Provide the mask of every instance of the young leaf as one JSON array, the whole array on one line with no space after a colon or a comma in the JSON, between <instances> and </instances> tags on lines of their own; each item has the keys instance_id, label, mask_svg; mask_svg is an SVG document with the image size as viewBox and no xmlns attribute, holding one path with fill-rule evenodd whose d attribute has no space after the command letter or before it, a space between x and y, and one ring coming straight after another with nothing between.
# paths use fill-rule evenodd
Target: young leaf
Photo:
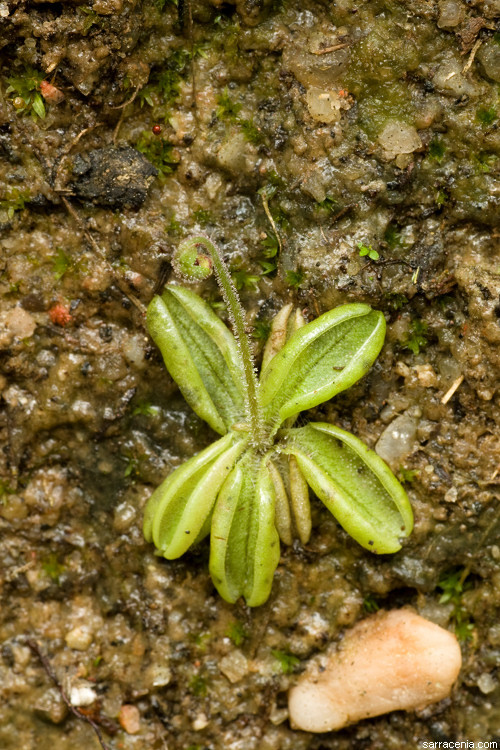
<instances>
[{"instance_id":1,"label":"young leaf","mask_svg":"<svg viewBox=\"0 0 500 750\"><path fill-rule=\"evenodd\" d=\"M282 477L280 472L272 460L268 460L267 467L273 483L275 494L275 525L281 540L284 544L291 545L293 541L290 507L290 503Z\"/></svg>"},{"instance_id":2,"label":"young leaf","mask_svg":"<svg viewBox=\"0 0 500 750\"><path fill-rule=\"evenodd\" d=\"M245 598L248 606L258 606L266 601L270 593L274 572L280 557L279 537L275 527L275 492L268 470L264 462L253 452L249 452L237 464L226 480L219 495L213 514L211 536L210 571L213 581L221 596L230 603L235 602L242 594Z\"/></svg>"},{"instance_id":3,"label":"young leaf","mask_svg":"<svg viewBox=\"0 0 500 750\"><path fill-rule=\"evenodd\" d=\"M336 394L348 388L367 372L376 358L383 344L385 333L385 320L383 314L364 304L348 304L327 312L314 321L296 331L285 345L271 360L261 375L261 401L267 422L274 423L275 429L287 418L295 415L302 410L311 408L331 398Z\"/></svg>"},{"instance_id":4,"label":"young leaf","mask_svg":"<svg viewBox=\"0 0 500 750\"><path fill-rule=\"evenodd\" d=\"M147 320L148 330L160 349L169 372L178 385L186 400L198 415L202 418L217 432L224 435L233 424L242 420L245 414L245 407L241 372L236 342L229 330L208 305L197 295L182 287L168 286L161 297L155 296L148 307Z\"/></svg>"},{"instance_id":5,"label":"young leaf","mask_svg":"<svg viewBox=\"0 0 500 750\"><path fill-rule=\"evenodd\" d=\"M297 532L301 542L305 545L309 541L312 525L308 485L300 469L294 456L289 455L289 472L290 492L291 506Z\"/></svg>"},{"instance_id":6,"label":"young leaf","mask_svg":"<svg viewBox=\"0 0 500 750\"><path fill-rule=\"evenodd\" d=\"M349 534L362 546L375 553L393 553L401 548L400 539L409 535L413 526L413 516L406 493L382 459L357 438L348 432L325 423L310 423L307 427L290 430L288 444L284 451L294 456L308 484Z\"/></svg>"}]
</instances>

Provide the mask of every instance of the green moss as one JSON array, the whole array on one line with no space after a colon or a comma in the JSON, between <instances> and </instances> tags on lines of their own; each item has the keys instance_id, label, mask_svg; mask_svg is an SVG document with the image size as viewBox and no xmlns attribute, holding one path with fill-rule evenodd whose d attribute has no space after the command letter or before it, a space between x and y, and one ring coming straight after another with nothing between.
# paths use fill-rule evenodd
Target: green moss
<instances>
[{"instance_id":1,"label":"green moss","mask_svg":"<svg viewBox=\"0 0 500 750\"><path fill-rule=\"evenodd\" d=\"M193 211L193 218L199 225L205 226L208 224L214 224L215 222L214 218L209 210L201 208L199 208Z\"/></svg>"},{"instance_id":2,"label":"green moss","mask_svg":"<svg viewBox=\"0 0 500 750\"><path fill-rule=\"evenodd\" d=\"M217 118L232 122L236 122L238 113L241 109L241 104L232 100L230 96L227 87L219 96L217 100L218 105L216 111Z\"/></svg>"},{"instance_id":3,"label":"green moss","mask_svg":"<svg viewBox=\"0 0 500 750\"><path fill-rule=\"evenodd\" d=\"M388 307L392 310L397 311L401 309L409 302L408 298L405 295L397 293L388 293L386 296Z\"/></svg>"},{"instance_id":4,"label":"green moss","mask_svg":"<svg viewBox=\"0 0 500 750\"><path fill-rule=\"evenodd\" d=\"M410 334L403 344L404 348L409 350L415 355L419 354L421 350L427 346L428 342L427 336L428 334L428 324L424 321L418 318L413 320L410 325Z\"/></svg>"},{"instance_id":5,"label":"green moss","mask_svg":"<svg viewBox=\"0 0 500 750\"><path fill-rule=\"evenodd\" d=\"M415 116L415 110L408 87L398 80L389 84L378 85L374 84L366 87L360 95L358 107L358 119L359 127L371 138L376 138L383 129L384 125L390 120L396 120L413 125Z\"/></svg>"},{"instance_id":6,"label":"green moss","mask_svg":"<svg viewBox=\"0 0 500 750\"><path fill-rule=\"evenodd\" d=\"M141 135L135 146L159 171L160 175L164 176L173 172L177 166L177 162L173 155L173 146L169 141L161 137L155 135L145 130Z\"/></svg>"},{"instance_id":7,"label":"green moss","mask_svg":"<svg viewBox=\"0 0 500 750\"><path fill-rule=\"evenodd\" d=\"M373 595L369 594L363 601L363 608L366 613L372 614L376 612L380 609L379 605Z\"/></svg>"},{"instance_id":8,"label":"green moss","mask_svg":"<svg viewBox=\"0 0 500 750\"><path fill-rule=\"evenodd\" d=\"M302 283L304 279L304 274L301 270L293 271L291 270L286 272L286 278L289 285L293 288L299 288Z\"/></svg>"},{"instance_id":9,"label":"green moss","mask_svg":"<svg viewBox=\"0 0 500 750\"><path fill-rule=\"evenodd\" d=\"M21 74L7 78L8 87L6 93L11 96L11 101L18 113L29 114L35 122L38 118L45 119L46 113L43 97L40 92L40 85L44 78L44 74L29 66L25 66Z\"/></svg>"},{"instance_id":10,"label":"green moss","mask_svg":"<svg viewBox=\"0 0 500 750\"><path fill-rule=\"evenodd\" d=\"M84 14L85 17L83 21L82 32L83 36L87 36L88 34L94 26L98 29L105 29L108 25L107 19L99 15L90 7L83 6L78 9L80 13Z\"/></svg>"},{"instance_id":11,"label":"green moss","mask_svg":"<svg viewBox=\"0 0 500 750\"><path fill-rule=\"evenodd\" d=\"M202 697L206 696L208 688L206 679L200 675L194 675L191 679L189 683L189 690L194 696L198 697Z\"/></svg>"},{"instance_id":12,"label":"green moss","mask_svg":"<svg viewBox=\"0 0 500 750\"><path fill-rule=\"evenodd\" d=\"M231 269L231 276L237 290L240 291L244 289L249 289L256 290L260 277L247 271L243 269Z\"/></svg>"},{"instance_id":13,"label":"green moss","mask_svg":"<svg viewBox=\"0 0 500 750\"><path fill-rule=\"evenodd\" d=\"M42 568L47 575L56 583L59 584L61 576L65 569L64 565L60 563L56 554L51 552L42 562Z\"/></svg>"},{"instance_id":14,"label":"green moss","mask_svg":"<svg viewBox=\"0 0 500 750\"><path fill-rule=\"evenodd\" d=\"M17 211L22 211L25 207L26 202L30 197L29 190L21 191L15 187L14 189L10 190L6 197L2 200L0 200L0 208L6 210L9 219L12 219Z\"/></svg>"},{"instance_id":15,"label":"green moss","mask_svg":"<svg viewBox=\"0 0 500 750\"><path fill-rule=\"evenodd\" d=\"M384 240L387 244L390 249L393 250L402 244L401 234L398 228L395 224L391 223L387 227L384 234Z\"/></svg>"},{"instance_id":16,"label":"green moss","mask_svg":"<svg viewBox=\"0 0 500 750\"><path fill-rule=\"evenodd\" d=\"M300 659L288 651L273 649L271 652L276 661L277 665L280 671L284 674L292 674L300 664Z\"/></svg>"},{"instance_id":17,"label":"green moss","mask_svg":"<svg viewBox=\"0 0 500 750\"><path fill-rule=\"evenodd\" d=\"M225 633L226 637L230 638L230 639L236 647L240 647L249 634L243 624L238 620L230 623Z\"/></svg>"},{"instance_id":18,"label":"green moss","mask_svg":"<svg viewBox=\"0 0 500 750\"><path fill-rule=\"evenodd\" d=\"M56 256L52 259L54 276L56 280L60 280L65 274L72 266L72 261L70 257L65 254L62 248L58 247L56 250Z\"/></svg>"},{"instance_id":19,"label":"green moss","mask_svg":"<svg viewBox=\"0 0 500 750\"><path fill-rule=\"evenodd\" d=\"M476 119L481 125L488 126L492 125L498 118L497 110L493 107L489 108L481 107L476 112Z\"/></svg>"},{"instance_id":20,"label":"green moss","mask_svg":"<svg viewBox=\"0 0 500 750\"><path fill-rule=\"evenodd\" d=\"M473 635L474 625L467 610L464 606L462 600L463 593L472 588L472 583L466 580L470 571L466 568L458 568L450 571L442 577L437 586L442 592L439 601L442 604L450 603L453 605L452 618L455 628L455 632L460 641L465 641L471 639Z\"/></svg>"},{"instance_id":21,"label":"green moss","mask_svg":"<svg viewBox=\"0 0 500 750\"><path fill-rule=\"evenodd\" d=\"M138 99L142 107L146 103L152 107L162 107L167 110L178 99L181 80L187 75L191 58L191 53L186 49L182 48L171 53L164 62L161 67L154 69L147 84L139 91Z\"/></svg>"},{"instance_id":22,"label":"green moss","mask_svg":"<svg viewBox=\"0 0 500 750\"><path fill-rule=\"evenodd\" d=\"M402 466L400 466L398 473L398 478L401 483L412 483L418 475L418 470L409 470Z\"/></svg>"},{"instance_id":23,"label":"green moss","mask_svg":"<svg viewBox=\"0 0 500 750\"><path fill-rule=\"evenodd\" d=\"M240 120L239 124L244 135L247 141L255 145L259 145L263 139L262 134L259 129L255 126L253 122L249 120Z\"/></svg>"},{"instance_id":24,"label":"green moss","mask_svg":"<svg viewBox=\"0 0 500 750\"><path fill-rule=\"evenodd\" d=\"M438 137L432 139L429 145L429 157L440 163L443 159L446 152L446 148L442 142Z\"/></svg>"},{"instance_id":25,"label":"green moss","mask_svg":"<svg viewBox=\"0 0 500 750\"><path fill-rule=\"evenodd\" d=\"M341 209L341 205L334 197L327 196L324 201L318 202L316 204L317 209L328 214L334 214L338 213Z\"/></svg>"}]
</instances>

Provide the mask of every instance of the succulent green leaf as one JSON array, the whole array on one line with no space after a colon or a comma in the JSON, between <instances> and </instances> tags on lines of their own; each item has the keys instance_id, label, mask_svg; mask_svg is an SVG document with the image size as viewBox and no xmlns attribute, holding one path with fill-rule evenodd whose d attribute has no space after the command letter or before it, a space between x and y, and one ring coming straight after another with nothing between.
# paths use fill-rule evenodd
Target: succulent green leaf
<instances>
[{"instance_id":1,"label":"succulent green leaf","mask_svg":"<svg viewBox=\"0 0 500 750\"><path fill-rule=\"evenodd\" d=\"M221 596L232 604L243 594L249 606L258 606L266 601L271 590L273 575L280 556L279 537L275 527L275 491L267 466L253 451L249 451L235 467L226 480L219 494L213 515L211 533L210 574Z\"/></svg>"},{"instance_id":2,"label":"succulent green leaf","mask_svg":"<svg viewBox=\"0 0 500 750\"><path fill-rule=\"evenodd\" d=\"M230 427L244 418L245 406L243 380L236 342L230 331L207 304L197 295L189 290L179 286L167 286L162 296L155 296L148 307L147 318L148 330L160 349L169 372L178 385L186 400L197 414L203 419L218 433L225 434Z\"/></svg>"},{"instance_id":3,"label":"succulent green leaf","mask_svg":"<svg viewBox=\"0 0 500 750\"><path fill-rule=\"evenodd\" d=\"M148 502L145 513L143 531L147 541L154 541L155 545L168 560L179 557L203 535L203 531L212 511L217 495L226 477L245 448L246 440L238 438L231 432L191 458L174 471L155 491Z\"/></svg>"},{"instance_id":4,"label":"succulent green leaf","mask_svg":"<svg viewBox=\"0 0 500 750\"><path fill-rule=\"evenodd\" d=\"M266 420L274 425L275 430L286 419L305 409L311 408L331 398L336 394L348 388L367 372L376 358L383 344L385 333L385 322L383 314L364 304L349 304L331 310L295 332L279 352L272 358L262 374L260 397Z\"/></svg>"},{"instance_id":5,"label":"succulent green leaf","mask_svg":"<svg viewBox=\"0 0 500 750\"><path fill-rule=\"evenodd\" d=\"M405 491L381 458L356 437L340 428L324 423L311 423L305 427L290 430L288 442L284 452L294 455L308 484L349 534L362 546L375 553L393 553L401 548L400 540L410 534L413 526L413 517L410 505Z\"/></svg>"}]
</instances>

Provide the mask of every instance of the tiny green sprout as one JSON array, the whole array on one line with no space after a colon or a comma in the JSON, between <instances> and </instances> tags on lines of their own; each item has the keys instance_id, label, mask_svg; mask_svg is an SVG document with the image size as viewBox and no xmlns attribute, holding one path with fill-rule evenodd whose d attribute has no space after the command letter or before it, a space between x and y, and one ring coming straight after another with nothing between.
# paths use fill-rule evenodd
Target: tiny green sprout
<instances>
[{"instance_id":1,"label":"tiny green sprout","mask_svg":"<svg viewBox=\"0 0 500 750\"><path fill-rule=\"evenodd\" d=\"M442 161L446 152L446 148L440 139L434 137L429 144L429 157L439 163Z\"/></svg>"},{"instance_id":2,"label":"tiny green sprout","mask_svg":"<svg viewBox=\"0 0 500 750\"><path fill-rule=\"evenodd\" d=\"M149 417L158 417L161 413L161 409L157 406L150 403L146 401L137 404L132 412L132 416L136 416L139 415Z\"/></svg>"},{"instance_id":3,"label":"tiny green sprout","mask_svg":"<svg viewBox=\"0 0 500 750\"><path fill-rule=\"evenodd\" d=\"M411 321L410 328L410 334L404 342L403 346L411 351L415 355L419 354L421 350L427 346L428 342L427 335L428 337L428 324L423 320L417 318Z\"/></svg>"},{"instance_id":4,"label":"tiny green sprout","mask_svg":"<svg viewBox=\"0 0 500 750\"><path fill-rule=\"evenodd\" d=\"M399 481L403 484L412 483L417 476L418 478L418 470L413 470L407 469L402 466L400 466L398 474Z\"/></svg>"},{"instance_id":5,"label":"tiny green sprout","mask_svg":"<svg viewBox=\"0 0 500 750\"><path fill-rule=\"evenodd\" d=\"M232 100L230 96L227 88L219 95L217 101L218 105L216 111L217 118L227 120L231 122L236 122L238 113L241 109L241 104Z\"/></svg>"},{"instance_id":6,"label":"tiny green sprout","mask_svg":"<svg viewBox=\"0 0 500 750\"><path fill-rule=\"evenodd\" d=\"M379 611L380 607L377 601L373 595L368 594L363 601L363 608L365 612L372 614Z\"/></svg>"},{"instance_id":7,"label":"tiny green sprout","mask_svg":"<svg viewBox=\"0 0 500 750\"><path fill-rule=\"evenodd\" d=\"M252 338L258 340L265 341L268 339L271 328L270 323L266 321L262 321L258 320L253 324Z\"/></svg>"},{"instance_id":8,"label":"tiny green sprout","mask_svg":"<svg viewBox=\"0 0 500 750\"><path fill-rule=\"evenodd\" d=\"M62 248L58 247L56 250L56 255L53 259L53 270L55 279L59 281L72 266L72 261L70 257L66 255L66 254Z\"/></svg>"},{"instance_id":9,"label":"tiny green sprout","mask_svg":"<svg viewBox=\"0 0 500 750\"><path fill-rule=\"evenodd\" d=\"M29 191L20 191L16 188L15 188L9 192L5 199L0 200L0 208L1 208L7 211L7 215L9 220L13 219L17 211L21 211L25 208L25 204L30 196Z\"/></svg>"},{"instance_id":10,"label":"tiny green sprout","mask_svg":"<svg viewBox=\"0 0 500 750\"><path fill-rule=\"evenodd\" d=\"M459 568L447 572L441 579L437 585L442 592L438 602L441 604L451 604L453 607L451 615L455 628L455 632L459 640L466 641L473 637L474 625L471 621L468 611L464 606L462 600L463 593L472 588L472 583L466 580L470 572L469 568Z\"/></svg>"},{"instance_id":11,"label":"tiny green sprout","mask_svg":"<svg viewBox=\"0 0 500 750\"><path fill-rule=\"evenodd\" d=\"M371 245L366 245L361 242L357 242L357 246L359 250L359 256L362 257L368 256L369 259L375 261L379 260L379 253L374 249L373 249Z\"/></svg>"},{"instance_id":12,"label":"tiny green sprout","mask_svg":"<svg viewBox=\"0 0 500 750\"><path fill-rule=\"evenodd\" d=\"M241 646L249 634L243 624L238 620L236 620L229 625L224 634L233 642L233 644L237 647Z\"/></svg>"},{"instance_id":13,"label":"tiny green sprout","mask_svg":"<svg viewBox=\"0 0 500 750\"><path fill-rule=\"evenodd\" d=\"M31 115L32 119L36 120L37 118L44 119L46 115L45 107L43 98L40 92L40 85L44 79L44 74L27 65L21 75L11 77L7 79L8 87L6 91L7 95L12 95L11 102L18 113L27 114Z\"/></svg>"},{"instance_id":14,"label":"tiny green sprout","mask_svg":"<svg viewBox=\"0 0 500 750\"><path fill-rule=\"evenodd\" d=\"M145 131L141 135L136 144L136 149L142 153L158 170L162 177L173 172L177 168L178 164L173 155L173 146L169 141Z\"/></svg>"},{"instance_id":15,"label":"tiny green sprout","mask_svg":"<svg viewBox=\"0 0 500 750\"><path fill-rule=\"evenodd\" d=\"M295 670L300 664L300 659L294 655L287 651L273 649L271 652L280 670L284 674L292 674Z\"/></svg>"},{"instance_id":16,"label":"tiny green sprout","mask_svg":"<svg viewBox=\"0 0 500 750\"><path fill-rule=\"evenodd\" d=\"M366 549L377 554L395 553L412 530L413 516L406 493L383 460L351 433L328 423L314 422L294 428L299 413L322 403L350 387L369 371L384 342L385 317L365 304L347 304L327 312L308 324L292 304L285 305L274 318L264 350L260 376L255 366L247 319L228 268L217 247L205 236L195 236L180 243L174 264L187 276L198 278L194 252L203 259L209 256L232 327L232 333L203 299L185 287L170 284L148 304L147 327L162 354L168 371L193 409L221 437L173 471L151 496L146 507L143 529L146 537L166 559L175 559L210 534L210 573L215 586L223 598L232 604L243 596L250 607L266 602L280 557L280 540L290 546L295 536L306 545L311 533L310 487L350 536Z\"/></svg>"},{"instance_id":17,"label":"tiny green sprout","mask_svg":"<svg viewBox=\"0 0 500 750\"><path fill-rule=\"evenodd\" d=\"M60 563L56 554L51 552L42 562L42 568L46 574L50 577L52 581L59 585L61 577L65 569L63 564Z\"/></svg>"},{"instance_id":18,"label":"tiny green sprout","mask_svg":"<svg viewBox=\"0 0 500 750\"><path fill-rule=\"evenodd\" d=\"M299 288L304 279L304 274L301 270L295 271L290 270L286 272L286 279L288 283L291 287L296 289Z\"/></svg>"},{"instance_id":19,"label":"tiny green sprout","mask_svg":"<svg viewBox=\"0 0 500 750\"><path fill-rule=\"evenodd\" d=\"M200 675L194 675L191 679L189 683L189 690L194 696L198 697L202 697L206 696L207 692L207 679Z\"/></svg>"},{"instance_id":20,"label":"tiny green sprout","mask_svg":"<svg viewBox=\"0 0 500 750\"><path fill-rule=\"evenodd\" d=\"M341 207L337 200L329 196L327 196L323 201L315 203L318 210L324 211L329 214L333 214L338 212Z\"/></svg>"},{"instance_id":21,"label":"tiny green sprout","mask_svg":"<svg viewBox=\"0 0 500 750\"><path fill-rule=\"evenodd\" d=\"M244 289L255 290L257 287L260 280L260 276L251 273L243 269L236 268L231 271L231 277L238 292Z\"/></svg>"},{"instance_id":22,"label":"tiny green sprout","mask_svg":"<svg viewBox=\"0 0 500 750\"><path fill-rule=\"evenodd\" d=\"M251 120L239 119L239 124L244 136L247 141L255 145L258 145L262 142L263 138L261 131L257 127Z\"/></svg>"},{"instance_id":23,"label":"tiny green sprout","mask_svg":"<svg viewBox=\"0 0 500 750\"><path fill-rule=\"evenodd\" d=\"M489 126L493 124L498 118L498 113L495 107L488 108L482 107L477 110L476 115L477 121L481 124L485 126Z\"/></svg>"}]
</instances>

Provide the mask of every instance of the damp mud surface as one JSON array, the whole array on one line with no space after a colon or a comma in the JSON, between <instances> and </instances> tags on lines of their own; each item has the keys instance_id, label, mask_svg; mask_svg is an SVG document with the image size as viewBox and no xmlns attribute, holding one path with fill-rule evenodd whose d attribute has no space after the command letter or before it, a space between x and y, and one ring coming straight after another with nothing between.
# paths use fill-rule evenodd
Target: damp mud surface
<instances>
[{"instance_id":1,"label":"damp mud surface","mask_svg":"<svg viewBox=\"0 0 500 750\"><path fill-rule=\"evenodd\" d=\"M70 701L98 727L108 750L288 750L417 748L422 741L500 741L500 389L499 105L500 43L498 0L388 0L188 2L95 0L92 4L3 0L0 4L0 535L0 746L6 750L89 750L100 745L92 724L70 711L30 643L37 645ZM261 353L273 314L291 300L309 320L341 303L363 301L384 312L388 326L386 343L374 367L357 385L301 418L332 422L377 446L407 489L415 514L415 531L396 555L377 557L358 547L315 499L311 542L283 548L270 600L255 610L221 601L208 576L208 543L177 561L161 560L142 537L142 511L152 491L168 473L215 438L187 405L145 330L143 310L156 290L175 278L169 261L182 238L201 231L211 236L225 254L252 325L256 351ZM451 697L420 712L389 714L324 736L294 731L288 722L287 691L307 662L370 612L407 605L458 635L465 663ZM226 319L216 286L212 280L193 287Z\"/></svg>"}]
</instances>

